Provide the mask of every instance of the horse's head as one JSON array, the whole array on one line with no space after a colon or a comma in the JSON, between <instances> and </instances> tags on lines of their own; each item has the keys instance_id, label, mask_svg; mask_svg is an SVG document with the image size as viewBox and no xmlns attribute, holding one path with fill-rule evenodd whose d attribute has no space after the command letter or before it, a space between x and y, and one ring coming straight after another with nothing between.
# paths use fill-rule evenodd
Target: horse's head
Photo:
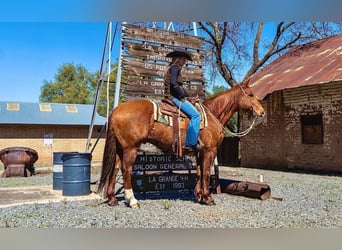
<instances>
[{"instance_id":1,"label":"horse's head","mask_svg":"<svg viewBox=\"0 0 342 250\"><path fill-rule=\"evenodd\" d=\"M240 98L239 105L240 109L245 110L249 110L254 114L260 117L262 117L266 114L265 113L264 109L261 104L256 97L255 97L249 84L251 82L248 80L239 85L239 87L242 93L242 98Z\"/></svg>"}]
</instances>

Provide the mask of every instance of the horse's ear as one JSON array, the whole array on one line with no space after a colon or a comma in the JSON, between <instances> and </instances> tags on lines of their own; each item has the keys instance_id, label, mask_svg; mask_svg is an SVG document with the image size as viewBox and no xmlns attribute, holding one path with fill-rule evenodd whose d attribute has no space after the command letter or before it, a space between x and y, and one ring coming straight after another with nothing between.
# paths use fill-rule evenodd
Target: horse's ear
<instances>
[{"instance_id":1,"label":"horse's ear","mask_svg":"<svg viewBox=\"0 0 342 250\"><path fill-rule=\"evenodd\" d=\"M248 79L242 83L242 86L247 88L248 87L250 86L250 79Z\"/></svg>"}]
</instances>

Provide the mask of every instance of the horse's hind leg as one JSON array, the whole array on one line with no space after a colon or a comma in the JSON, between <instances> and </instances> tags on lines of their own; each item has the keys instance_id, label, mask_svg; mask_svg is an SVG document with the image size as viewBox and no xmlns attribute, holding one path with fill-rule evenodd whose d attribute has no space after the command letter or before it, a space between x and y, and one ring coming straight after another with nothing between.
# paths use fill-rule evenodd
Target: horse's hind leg
<instances>
[{"instance_id":1,"label":"horse's hind leg","mask_svg":"<svg viewBox=\"0 0 342 250\"><path fill-rule=\"evenodd\" d=\"M125 198L126 202L128 203L131 208L138 208L139 204L134 195L131 182L132 167L135 161L137 153L137 148L129 148L123 150L122 169L121 167L123 177Z\"/></svg>"},{"instance_id":2,"label":"horse's hind leg","mask_svg":"<svg viewBox=\"0 0 342 250\"><path fill-rule=\"evenodd\" d=\"M105 197L108 198L108 205L113 206L115 206L119 204L115 196L115 187L117 174L120 168L121 164L121 162L117 154L116 159L115 165L113 171L113 172L109 178L108 182L105 188Z\"/></svg>"},{"instance_id":3,"label":"horse's hind leg","mask_svg":"<svg viewBox=\"0 0 342 250\"><path fill-rule=\"evenodd\" d=\"M200 163L199 161L203 159L196 157L196 161L197 165L196 174L197 178L196 184L194 190L194 194L197 201L200 202L202 201L202 191L203 193L202 186L202 178L203 168L202 164L198 164Z\"/></svg>"}]
</instances>

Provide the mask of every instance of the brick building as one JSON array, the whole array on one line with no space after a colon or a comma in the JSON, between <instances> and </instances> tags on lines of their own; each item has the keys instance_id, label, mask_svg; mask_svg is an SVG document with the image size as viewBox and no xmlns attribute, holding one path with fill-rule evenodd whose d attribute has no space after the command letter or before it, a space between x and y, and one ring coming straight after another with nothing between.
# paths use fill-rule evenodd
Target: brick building
<instances>
[{"instance_id":1,"label":"brick building","mask_svg":"<svg viewBox=\"0 0 342 250\"><path fill-rule=\"evenodd\" d=\"M251 77L251 85L255 94L260 100L265 109L266 115L265 119L253 129L251 133L241 139L241 166L278 169L283 168L314 170L342 173L342 34L331 37L296 47L274 61ZM246 127L247 117L242 117L241 124Z\"/></svg>"},{"instance_id":2,"label":"brick building","mask_svg":"<svg viewBox=\"0 0 342 250\"><path fill-rule=\"evenodd\" d=\"M0 102L0 150L9 147L30 147L38 152L39 158L35 165L44 165L53 163L53 152L85 152L87 140L93 109L92 105L70 104L40 103ZM105 137L105 133L102 133L101 137L92 154L92 162L101 162L103 152ZM104 117L96 115L94 125L91 142L94 144L99 133L106 121Z\"/></svg>"}]
</instances>

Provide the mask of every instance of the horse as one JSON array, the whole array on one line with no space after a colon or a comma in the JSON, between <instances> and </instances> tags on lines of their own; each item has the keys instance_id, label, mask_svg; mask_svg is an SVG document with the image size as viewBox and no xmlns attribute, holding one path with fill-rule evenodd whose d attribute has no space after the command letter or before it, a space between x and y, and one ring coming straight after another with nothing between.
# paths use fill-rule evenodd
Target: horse
<instances>
[{"instance_id":1,"label":"horse","mask_svg":"<svg viewBox=\"0 0 342 250\"><path fill-rule=\"evenodd\" d=\"M120 168L122 173L124 193L125 200L130 208L136 208L140 206L134 195L131 182L132 167L136 159L137 153L139 148L142 143L151 143L160 149L166 154L172 153L172 140L173 128L162 123L154 121L153 112L153 103L148 100L143 100L139 99L126 102L119 105L112 110L108 118L107 130L101 174L97 190L97 192L101 192L106 186L104 193L104 198L108 198L108 204L114 206L119 204L114 194L116 177ZM210 205L215 205L215 202L210 193L209 187L210 177L210 171L217 154L218 148L223 140L224 136L224 127L235 112L239 110L246 111L255 116L262 117L265 115L264 109L253 93L248 80L214 96L202 102L205 111L207 116L207 127L200 129L199 139L203 145L198 151L196 157L197 165L196 174L197 178L194 190L195 200L201 204ZM185 139L184 133L181 137L181 142L184 143ZM186 119L186 126L190 120Z\"/></svg>"}]
</instances>

